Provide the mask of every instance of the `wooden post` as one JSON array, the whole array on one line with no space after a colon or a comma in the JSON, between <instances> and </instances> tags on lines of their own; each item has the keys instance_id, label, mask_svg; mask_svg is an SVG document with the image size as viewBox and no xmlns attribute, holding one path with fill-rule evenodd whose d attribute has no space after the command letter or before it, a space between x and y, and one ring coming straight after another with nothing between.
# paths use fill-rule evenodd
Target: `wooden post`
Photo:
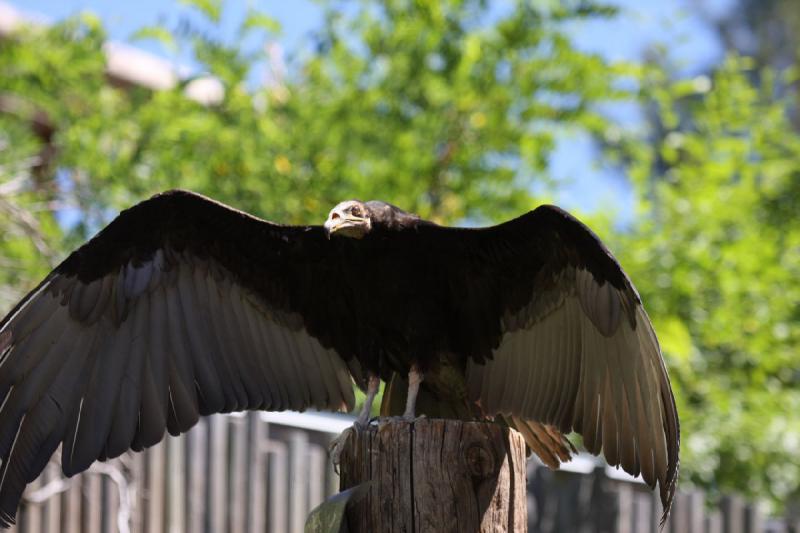
<instances>
[{"instance_id":1,"label":"wooden post","mask_svg":"<svg viewBox=\"0 0 800 533\"><path fill-rule=\"evenodd\" d=\"M371 482L367 494L348 509L348 524L350 533L384 532L389 533L507 532L524 533L527 528L526 501L526 460L524 439L517 431L493 423L435 419L421 419L414 422L393 421L351 433L341 456L341 491L365 482Z\"/></svg>"}]
</instances>

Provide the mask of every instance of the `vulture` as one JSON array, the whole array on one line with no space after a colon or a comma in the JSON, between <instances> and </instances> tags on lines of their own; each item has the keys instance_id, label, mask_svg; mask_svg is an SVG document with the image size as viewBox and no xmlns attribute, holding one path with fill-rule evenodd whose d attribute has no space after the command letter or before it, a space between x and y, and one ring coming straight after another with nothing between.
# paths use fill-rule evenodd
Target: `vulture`
<instances>
[{"instance_id":1,"label":"vulture","mask_svg":"<svg viewBox=\"0 0 800 533\"><path fill-rule=\"evenodd\" d=\"M354 382L368 393L358 422L366 423L381 380L387 382L381 414L412 419L418 415L499 420L521 431L530 449L553 468L576 451L566 436L575 431L588 451L659 489L665 520L674 495L679 463L679 421L668 375L654 330L633 284L614 257L589 228L559 207L544 205L513 220L486 228L443 227L383 202L344 201L333 208L323 226L293 226L270 223L192 192L177 190L159 194L124 211L94 237L68 256L0 322L0 527L12 524L25 486L36 478L60 445L63 474L71 476L100 461L154 445L165 435L187 432L201 415L242 410L353 410Z\"/></svg>"}]
</instances>

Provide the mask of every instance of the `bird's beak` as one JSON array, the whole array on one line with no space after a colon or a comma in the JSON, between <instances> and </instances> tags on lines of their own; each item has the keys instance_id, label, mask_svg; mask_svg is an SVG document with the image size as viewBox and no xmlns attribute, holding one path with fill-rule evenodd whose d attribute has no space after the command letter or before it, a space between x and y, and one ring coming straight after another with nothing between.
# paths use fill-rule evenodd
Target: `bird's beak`
<instances>
[{"instance_id":1,"label":"bird's beak","mask_svg":"<svg viewBox=\"0 0 800 533\"><path fill-rule=\"evenodd\" d=\"M331 236L337 230L338 222L342 219L338 218L334 219L329 217L324 224L324 230L327 238L330 240Z\"/></svg>"},{"instance_id":2,"label":"bird's beak","mask_svg":"<svg viewBox=\"0 0 800 533\"><path fill-rule=\"evenodd\" d=\"M363 227L370 227L369 219L360 217L355 217L351 215L346 215L334 213L326 220L323 226L328 240L334 234L341 231L343 235L346 235L360 238L364 232ZM352 228L356 229L349 231Z\"/></svg>"}]
</instances>

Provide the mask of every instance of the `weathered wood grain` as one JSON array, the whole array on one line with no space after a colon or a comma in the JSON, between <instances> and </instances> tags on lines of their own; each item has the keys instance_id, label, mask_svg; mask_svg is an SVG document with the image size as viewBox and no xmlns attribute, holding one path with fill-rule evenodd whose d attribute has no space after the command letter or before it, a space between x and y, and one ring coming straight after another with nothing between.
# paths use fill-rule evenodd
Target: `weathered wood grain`
<instances>
[{"instance_id":1,"label":"weathered wood grain","mask_svg":"<svg viewBox=\"0 0 800 533\"><path fill-rule=\"evenodd\" d=\"M348 514L350 532L357 533L380 531L389 533L504 532L525 532L527 528L525 478L525 445L520 433L492 423L436 419L421 419L412 423L396 420L350 434L341 458L341 491L365 482L372 482L367 495L353 505Z\"/></svg>"}]
</instances>

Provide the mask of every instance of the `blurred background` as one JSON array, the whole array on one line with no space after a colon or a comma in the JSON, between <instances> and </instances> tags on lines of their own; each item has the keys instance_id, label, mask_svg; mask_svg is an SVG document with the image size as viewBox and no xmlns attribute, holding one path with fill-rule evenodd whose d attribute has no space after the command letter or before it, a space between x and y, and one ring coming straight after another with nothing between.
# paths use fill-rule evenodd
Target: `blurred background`
<instances>
[{"instance_id":1,"label":"blurred background","mask_svg":"<svg viewBox=\"0 0 800 533\"><path fill-rule=\"evenodd\" d=\"M0 4L0 314L4 314L56 264L124 208L168 187L189 188L262 217L286 223L322 223L329 208L345 198L382 199L444 224L478 225L501 221L550 201L569 209L595 228L635 281L661 341L682 419L680 492L670 525L671 531L800 531L800 148L798 102L800 4L795 0L664 0L660 2L553 0L180 1L18 0ZM144 453L94 467L94 473L69 482L61 480L56 463L29 491L19 528L26 531L301 531L306 512L338 486L324 453L329 438L352 421L335 415L286 413L211 417L185 438L173 439ZM652 496L637 482L582 457L557 475L530 464L530 531L649 531L657 519Z\"/></svg>"}]
</instances>

